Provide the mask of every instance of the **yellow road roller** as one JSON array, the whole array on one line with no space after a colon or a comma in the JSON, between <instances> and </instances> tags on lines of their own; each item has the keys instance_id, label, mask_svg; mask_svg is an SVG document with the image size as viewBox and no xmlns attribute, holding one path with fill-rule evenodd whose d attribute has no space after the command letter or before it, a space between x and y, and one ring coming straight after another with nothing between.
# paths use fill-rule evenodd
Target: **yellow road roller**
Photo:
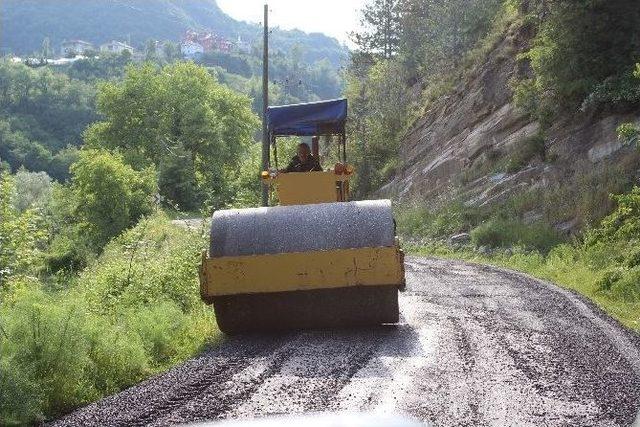
<instances>
[{"instance_id":1,"label":"yellow road roller","mask_svg":"<svg viewBox=\"0 0 640 427\"><path fill-rule=\"evenodd\" d=\"M338 145L341 160L331 169L320 171L281 173L275 167L263 172L261 178L277 195L279 206L215 211L212 219L209 251L204 251L200 272L201 296L206 303L213 304L219 329L227 334L294 329L354 327L397 323L399 318L398 293L405 285L403 254L396 236L391 202L387 200L349 201L349 181L355 172L346 159L345 125L347 118L347 99L268 108L267 121L271 148L277 153L277 137L331 135ZM316 137L311 154L318 158Z\"/></svg>"}]
</instances>

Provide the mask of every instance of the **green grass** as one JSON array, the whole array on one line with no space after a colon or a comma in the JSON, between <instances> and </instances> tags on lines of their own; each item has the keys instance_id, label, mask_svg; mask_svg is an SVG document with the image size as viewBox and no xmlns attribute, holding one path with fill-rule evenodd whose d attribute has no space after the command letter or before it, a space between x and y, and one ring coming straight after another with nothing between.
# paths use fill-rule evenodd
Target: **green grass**
<instances>
[{"instance_id":1,"label":"green grass","mask_svg":"<svg viewBox=\"0 0 640 427\"><path fill-rule=\"evenodd\" d=\"M534 276L551 281L581 294L592 300L605 311L628 327L640 331L640 187L635 187L632 191L610 198L614 208L605 214L602 207L587 203L589 215L606 215L596 227L589 228L570 242L544 220L549 217L544 208L545 200L551 200L560 193L541 192L521 195L496 208L485 210L468 208L459 203L450 203L433 210L415 203L408 206L397 207L398 233L406 239L404 246L408 253L458 259L501 266L528 273ZM537 199L543 219L528 225L518 218L520 211L528 211L535 207ZM453 247L447 244L447 238L459 231L470 231L471 241L468 245ZM580 214L581 210L575 210L574 214ZM591 181L589 175L584 181Z\"/></svg>"},{"instance_id":2,"label":"green grass","mask_svg":"<svg viewBox=\"0 0 640 427\"><path fill-rule=\"evenodd\" d=\"M538 278L553 282L567 289L575 291L593 301L603 310L629 328L640 331L640 299L635 291L617 292L605 289L601 286L606 272L599 269L596 264L589 260L589 256L574 246L565 244L557 246L546 256L539 253L520 250L497 251L491 254L481 254L469 247L462 249L453 249L443 244L435 243L420 245L405 244L405 250L410 254L460 260L503 267L526 273ZM637 271L632 274L625 274L626 283L621 284L621 288L628 290L638 286L640 278Z\"/></svg>"},{"instance_id":3,"label":"green grass","mask_svg":"<svg viewBox=\"0 0 640 427\"><path fill-rule=\"evenodd\" d=\"M54 417L127 387L196 355L217 333L212 311L199 300L197 272L201 249L205 244L203 234L172 226L167 216L160 212L146 219L108 244L103 254L78 276L63 277L58 281L43 283L36 278L25 276L14 276L0 292L0 425L33 423Z\"/></svg>"}]
</instances>

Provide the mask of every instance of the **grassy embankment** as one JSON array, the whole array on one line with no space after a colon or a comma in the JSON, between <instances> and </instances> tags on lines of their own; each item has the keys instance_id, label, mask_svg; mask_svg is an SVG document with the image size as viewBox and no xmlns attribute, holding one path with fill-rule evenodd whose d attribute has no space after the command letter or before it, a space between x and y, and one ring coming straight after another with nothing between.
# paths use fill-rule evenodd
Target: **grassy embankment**
<instances>
[{"instance_id":1,"label":"grassy embankment","mask_svg":"<svg viewBox=\"0 0 640 427\"><path fill-rule=\"evenodd\" d=\"M165 214L157 212L109 243L102 254L84 271L77 276L47 281L25 276L12 280L2 292L0 302L0 424L16 424L31 423L62 414L76 407L116 392L193 356L217 334L212 311L200 302L196 275L200 251L205 243L200 232L189 231L173 226Z\"/></svg>"},{"instance_id":2,"label":"grassy embankment","mask_svg":"<svg viewBox=\"0 0 640 427\"><path fill-rule=\"evenodd\" d=\"M404 236L404 246L408 253L446 258L458 259L501 266L528 273L536 277L548 280L575 291L594 301L598 306L629 328L640 332L640 190L636 188L631 193L615 197L618 207L612 214L603 219L599 225L584 232L580 237L564 238L544 223L527 224L514 219L491 218L475 223L479 219L456 204L434 212L416 206L400 208L397 213L400 234ZM464 244L453 244L447 241L447 237L456 232L470 230L471 242Z\"/></svg>"}]
</instances>

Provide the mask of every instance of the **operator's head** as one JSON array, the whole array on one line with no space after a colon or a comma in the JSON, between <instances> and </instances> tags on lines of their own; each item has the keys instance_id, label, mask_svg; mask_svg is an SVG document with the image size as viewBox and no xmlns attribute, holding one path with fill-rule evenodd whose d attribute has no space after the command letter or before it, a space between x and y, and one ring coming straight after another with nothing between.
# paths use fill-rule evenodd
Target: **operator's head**
<instances>
[{"instance_id":1,"label":"operator's head","mask_svg":"<svg viewBox=\"0 0 640 427\"><path fill-rule=\"evenodd\" d=\"M300 143L298 146L297 150L297 154L300 160L304 161L308 160L307 159L310 155L310 150L309 146L305 143Z\"/></svg>"}]
</instances>

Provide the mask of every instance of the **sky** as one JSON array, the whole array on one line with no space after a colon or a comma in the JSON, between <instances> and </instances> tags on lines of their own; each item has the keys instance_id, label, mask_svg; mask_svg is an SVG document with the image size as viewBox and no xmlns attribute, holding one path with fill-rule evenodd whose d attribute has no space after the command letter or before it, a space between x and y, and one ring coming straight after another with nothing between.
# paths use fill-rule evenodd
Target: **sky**
<instances>
[{"instance_id":1,"label":"sky","mask_svg":"<svg viewBox=\"0 0 640 427\"><path fill-rule=\"evenodd\" d=\"M348 43L347 33L357 28L359 21L359 10L366 0L324 0L320 1L298 0L268 0L270 12L269 21L271 26L278 26L284 29L299 29L306 32L321 32L333 37L344 43ZM263 10L264 0L218 0L218 5L229 15L238 20L256 23L261 23L263 18Z\"/></svg>"}]
</instances>

